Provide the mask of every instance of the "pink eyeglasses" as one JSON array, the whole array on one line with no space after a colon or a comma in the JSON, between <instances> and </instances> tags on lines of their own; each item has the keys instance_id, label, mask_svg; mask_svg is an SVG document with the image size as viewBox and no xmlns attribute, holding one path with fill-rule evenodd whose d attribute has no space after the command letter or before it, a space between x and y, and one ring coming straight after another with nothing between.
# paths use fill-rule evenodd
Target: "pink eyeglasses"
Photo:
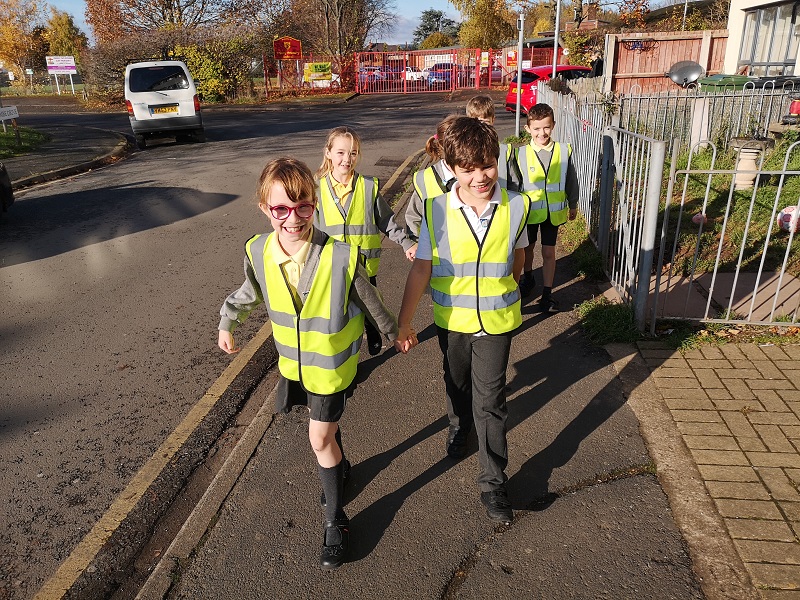
<instances>
[{"instance_id":1,"label":"pink eyeglasses","mask_svg":"<svg viewBox=\"0 0 800 600\"><path fill-rule=\"evenodd\" d=\"M287 219L294 211L299 218L306 219L313 215L315 208L315 204L304 203L296 206L276 205L274 206L268 205L268 208L273 218L283 221Z\"/></svg>"}]
</instances>

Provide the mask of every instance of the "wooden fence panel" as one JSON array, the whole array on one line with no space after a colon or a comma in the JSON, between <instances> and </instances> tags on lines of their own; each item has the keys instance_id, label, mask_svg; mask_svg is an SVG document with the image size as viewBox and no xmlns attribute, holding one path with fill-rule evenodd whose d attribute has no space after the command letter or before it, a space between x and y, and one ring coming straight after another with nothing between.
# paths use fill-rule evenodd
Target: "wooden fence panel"
<instances>
[{"instance_id":1,"label":"wooden fence panel","mask_svg":"<svg viewBox=\"0 0 800 600\"><path fill-rule=\"evenodd\" d=\"M726 30L707 30L694 32L675 32L608 34L606 40L606 78L605 91L612 91L616 93L629 93L632 89L648 92L675 90L677 86L665 75L675 63L686 60L698 62L706 71L707 75L720 73L724 62L725 48L728 34Z\"/></svg>"}]
</instances>

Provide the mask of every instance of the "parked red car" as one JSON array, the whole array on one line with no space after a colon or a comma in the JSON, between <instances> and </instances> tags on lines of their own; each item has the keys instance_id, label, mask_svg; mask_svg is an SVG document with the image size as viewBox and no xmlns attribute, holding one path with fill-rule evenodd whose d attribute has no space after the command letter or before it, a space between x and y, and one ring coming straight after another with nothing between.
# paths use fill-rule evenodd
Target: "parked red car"
<instances>
[{"instance_id":1,"label":"parked red car","mask_svg":"<svg viewBox=\"0 0 800 600\"><path fill-rule=\"evenodd\" d=\"M553 69L552 65L547 65L522 69L521 113L525 115L530 108L537 103L537 95L536 82L550 80ZM556 70L557 77L570 81L586 77L591 73L591 68L582 66L564 65L557 65ZM516 72L510 84L505 103L507 111L516 112L517 79Z\"/></svg>"}]
</instances>

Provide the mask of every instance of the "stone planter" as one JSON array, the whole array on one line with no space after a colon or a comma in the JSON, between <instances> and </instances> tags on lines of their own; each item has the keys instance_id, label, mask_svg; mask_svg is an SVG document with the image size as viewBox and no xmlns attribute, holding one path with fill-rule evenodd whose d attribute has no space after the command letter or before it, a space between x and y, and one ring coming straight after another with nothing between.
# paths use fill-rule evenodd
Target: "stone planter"
<instances>
[{"instance_id":1,"label":"stone planter","mask_svg":"<svg viewBox=\"0 0 800 600\"><path fill-rule=\"evenodd\" d=\"M762 152L774 146L774 140L761 138L732 138L729 146L737 150L738 152L734 185L735 190L751 189L754 185L758 173L758 165Z\"/></svg>"}]
</instances>

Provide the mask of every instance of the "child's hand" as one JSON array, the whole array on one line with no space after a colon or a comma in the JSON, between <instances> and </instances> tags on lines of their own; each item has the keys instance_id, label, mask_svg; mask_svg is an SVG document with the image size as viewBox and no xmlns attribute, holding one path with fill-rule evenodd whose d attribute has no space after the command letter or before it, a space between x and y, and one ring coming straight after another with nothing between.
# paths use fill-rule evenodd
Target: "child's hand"
<instances>
[{"instance_id":1,"label":"child's hand","mask_svg":"<svg viewBox=\"0 0 800 600\"><path fill-rule=\"evenodd\" d=\"M395 340L394 344L397 351L404 354L419 343L418 342L415 332L411 326L400 326L397 338Z\"/></svg>"},{"instance_id":2,"label":"child's hand","mask_svg":"<svg viewBox=\"0 0 800 600\"><path fill-rule=\"evenodd\" d=\"M577 215L577 210L576 208L574 209L570 209L569 212L569 220L571 221L576 219Z\"/></svg>"},{"instance_id":3,"label":"child's hand","mask_svg":"<svg viewBox=\"0 0 800 600\"><path fill-rule=\"evenodd\" d=\"M414 244L413 246L408 249L405 253L408 260L412 262L414 261L418 245L419 244Z\"/></svg>"},{"instance_id":4,"label":"child's hand","mask_svg":"<svg viewBox=\"0 0 800 600\"><path fill-rule=\"evenodd\" d=\"M232 333L228 331L220 330L218 338L218 346L225 352L229 354L237 353L240 349L235 346L234 338Z\"/></svg>"}]
</instances>

